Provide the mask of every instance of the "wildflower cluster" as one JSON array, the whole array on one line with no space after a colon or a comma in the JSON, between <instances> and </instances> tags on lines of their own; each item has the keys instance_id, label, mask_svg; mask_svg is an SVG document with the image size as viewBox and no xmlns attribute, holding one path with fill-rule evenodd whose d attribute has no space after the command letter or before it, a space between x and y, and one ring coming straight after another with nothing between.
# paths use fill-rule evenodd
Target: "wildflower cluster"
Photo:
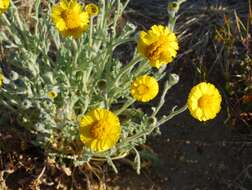
<instances>
[{"instance_id":1,"label":"wildflower cluster","mask_svg":"<svg viewBox=\"0 0 252 190\"><path fill-rule=\"evenodd\" d=\"M120 34L116 29L119 19L129 2L111 1L100 0L97 5L93 4L82 5L76 0L61 0L55 4L49 4L47 11L42 10L40 0L35 1L34 25L32 29L20 16L14 4L9 7L8 16L4 14L0 17L6 32L0 34L0 42L8 51L6 58L11 71L10 75L0 70L0 104L15 114L20 125L29 130L35 137L34 143L44 149L52 159L60 160L64 158L72 160L75 165L80 165L93 159L104 159L116 170L112 160L123 157L133 151L138 158L139 154L136 148L139 144L145 143L146 137L162 124L174 116L186 110L187 105L179 109L174 109L167 115L163 115L160 121L157 117L158 112L164 104L165 97L169 89L178 82L178 76L171 73L163 88L159 88L159 80L164 78L166 64L171 63L176 56L179 49L178 39L173 31L173 26L154 25L147 31L141 31L137 43L137 49L129 63L124 64L113 55L116 47L127 42L134 41L133 37L136 32L136 27L127 22ZM220 109L221 97L217 89L209 83L202 83L193 88L189 96L188 102L189 110L196 119L203 121L214 118ZM157 106L152 106L152 113L148 114L133 106L135 101L143 104L152 100L159 94L161 98ZM0 0L0 7L1 13L7 11L10 1ZM116 12L111 14L111 7L116 7ZM135 159L139 169L140 165L140 159ZM173 17L178 9L174 10ZM155 67L161 70L151 69ZM160 93L159 89L164 89Z\"/></svg>"}]
</instances>

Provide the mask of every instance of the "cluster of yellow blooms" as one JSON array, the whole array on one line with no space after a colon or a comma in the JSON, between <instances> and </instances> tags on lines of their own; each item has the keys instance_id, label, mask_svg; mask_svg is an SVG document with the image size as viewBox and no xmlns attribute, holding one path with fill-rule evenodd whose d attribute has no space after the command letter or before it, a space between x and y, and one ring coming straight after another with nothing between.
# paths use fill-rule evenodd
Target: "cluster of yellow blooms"
<instances>
[{"instance_id":1,"label":"cluster of yellow blooms","mask_svg":"<svg viewBox=\"0 0 252 190\"><path fill-rule=\"evenodd\" d=\"M96 108L80 118L80 139L85 145L93 151L98 152L105 151L113 147L118 141L120 137L121 129L119 118L115 114L108 110L101 108ZM162 65L172 62L176 56L179 48L177 37L168 27L160 25L154 25L146 32L141 30L139 39L137 43L137 48L139 53L149 60L150 65L159 69ZM89 19L99 14L99 9L96 5L92 4L87 5L84 10L81 4L78 3L77 0L61 0L52 7L52 13L51 17L55 26L61 34L65 37L71 36L77 39L85 31L88 29L89 23ZM193 117L201 121L206 121L215 117L221 108L221 96L218 90L210 83L203 82L193 87L189 95L187 104L190 112ZM147 102L153 99L157 96L159 90L159 86L157 81L154 77L146 75L137 77L132 83L130 91L132 96L137 100L143 102ZM0 14L7 10L9 4L9 0L0 0ZM48 97L54 98L58 95L52 91L48 92ZM3 83L3 78L0 74L0 88Z\"/></svg>"}]
</instances>

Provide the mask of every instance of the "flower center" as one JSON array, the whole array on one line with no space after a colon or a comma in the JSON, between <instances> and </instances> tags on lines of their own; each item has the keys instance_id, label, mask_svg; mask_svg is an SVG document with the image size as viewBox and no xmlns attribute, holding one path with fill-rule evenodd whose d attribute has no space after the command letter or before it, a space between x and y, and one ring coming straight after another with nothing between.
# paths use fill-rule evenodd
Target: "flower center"
<instances>
[{"instance_id":1,"label":"flower center","mask_svg":"<svg viewBox=\"0 0 252 190\"><path fill-rule=\"evenodd\" d=\"M73 10L65 10L62 14L62 18L63 18L68 28L71 29L78 28L81 24L80 16L79 13Z\"/></svg>"},{"instance_id":2,"label":"flower center","mask_svg":"<svg viewBox=\"0 0 252 190\"><path fill-rule=\"evenodd\" d=\"M149 89L146 85L141 85L137 87L137 90L138 94L142 95L147 93Z\"/></svg>"},{"instance_id":3,"label":"flower center","mask_svg":"<svg viewBox=\"0 0 252 190\"><path fill-rule=\"evenodd\" d=\"M107 122L105 120L102 120L98 121L91 126L90 133L91 136L96 139L104 139L107 135L107 130L105 129L109 128L107 126Z\"/></svg>"},{"instance_id":4,"label":"flower center","mask_svg":"<svg viewBox=\"0 0 252 190\"><path fill-rule=\"evenodd\" d=\"M203 95L198 101L198 106L201 108L205 108L211 104L211 98L212 100L211 96L207 95Z\"/></svg>"},{"instance_id":5,"label":"flower center","mask_svg":"<svg viewBox=\"0 0 252 190\"><path fill-rule=\"evenodd\" d=\"M98 10L96 6L92 5L91 4L89 11L88 10L89 14L94 15L96 15L98 12Z\"/></svg>"},{"instance_id":6,"label":"flower center","mask_svg":"<svg viewBox=\"0 0 252 190\"><path fill-rule=\"evenodd\" d=\"M150 60L154 61L160 58L161 55L165 46L165 41L163 40L159 40L155 42L150 45L147 49L147 56Z\"/></svg>"}]
</instances>

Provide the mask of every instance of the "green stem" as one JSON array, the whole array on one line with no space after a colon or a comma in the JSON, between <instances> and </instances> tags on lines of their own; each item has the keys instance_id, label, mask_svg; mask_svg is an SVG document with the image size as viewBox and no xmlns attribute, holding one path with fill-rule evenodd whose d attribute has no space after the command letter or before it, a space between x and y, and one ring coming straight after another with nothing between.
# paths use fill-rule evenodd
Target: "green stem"
<instances>
[{"instance_id":1,"label":"green stem","mask_svg":"<svg viewBox=\"0 0 252 190\"><path fill-rule=\"evenodd\" d=\"M188 0L178 0L175 2L170 2L172 3L176 3L178 7L179 8L175 8L171 10L168 10L169 18L168 27L172 30L170 31L174 31L174 29L176 22L177 18L176 15L179 10L181 4L187 1Z\"/></svg>"},{"instance_id":2,"label":"green stem","mask_svg":"<svg viewBox=\"0 0 252 190\"><path fill-rule=\"evenodd\" d=\"M157 124L153 124L151 125L145 130L141 132L130 137L129 137L122 142L117 145L118 149L119 149L131 142L134 142L134 140L144 136L146 136L152 133L153 129L154 130L161 125L174 117L179 114L183 112L187 109L187 105L184 106L176 111L172 111L168 116L160 120Z\"/></svg>"},{"instance_id":3,"label":"green stem","mask_svg":"<svg viewBox=\"0 0 252 190\"><path fill-rule=\"evenodd\" d=\"M174 117L175 116L187 110L187 104L185 105L181 108L175 111L172 111L169 115L164 117L158 122L157 127L163 124Z\"/></svg>"},{"instance_id":4,"label":"green stem","mask_svg":"<svg viewBox=\"0 0 252 190\"><path fill-rule=\"evenodd\" d=\"M89 47L92 48L93 40L93 21L94 17L92 16L91 15L90 24L89 37Z\"/></svg>"},{"instance_id":5,"label":"green stem","mask_svg":"<svg viewBox=\"0 0 252 190\"><path fill-rule=\"evenodd\" d=\"M164 105L165 101L165 97L168 91L172 86L173 85L170 85L169 81L166 81L164 89L162 94L161 97L160 101L157 107L151 116L151 117L155 117L163 105Z\"/></svg>"},{"instance_id":6,"label":"green stem","mask_svg":"<svg viewBox=\"0 0 252 190\"><path fill-rule=\"evenodd\" d=\"M120 0L117 0L117 9L115 14L116 14L114 17L114 19L113 24L114 22L113 27L113 37L117 36L116 35L116 28L118 21L119 18L121 13L120 6L120 2L121 4Z\"/></svg>"},{"instance_id":7,"label":"green stem","mask_svg":"<svg viewBox=\"0 0 252 190\"><path fill-rule=\"evenodd\" d=\"M141 59L143 58L138 56L134 59L122 69L122 71L117 78L115 82L115 84L119 84L118 83L122 76L126 73L136 64L140 61L143 60Z\"/></svg>"},{"instance_id":8,"label":"green stem","mask_svg":"<svg viewBox=\"0 0 252 190\"><path fill-rule=\"evenodd\" d=\"M106 6L106 1L104 0L102 0L102 11L100 12L102 12L100 24L100 29L103 30L103 27L105 23L104 24L105 20Z\"/></svg>"},{"instance_id":9,"label":"green stem","mask_svg":"<svg viewBox=\"0 0 252 190\"><path fill-rule=\"evenodd\" d=\"M127 101L119 110L115 111L116 115L119 115L124 111L136 101L135 99L131 99Z\"/></svg>"}]
</instances>

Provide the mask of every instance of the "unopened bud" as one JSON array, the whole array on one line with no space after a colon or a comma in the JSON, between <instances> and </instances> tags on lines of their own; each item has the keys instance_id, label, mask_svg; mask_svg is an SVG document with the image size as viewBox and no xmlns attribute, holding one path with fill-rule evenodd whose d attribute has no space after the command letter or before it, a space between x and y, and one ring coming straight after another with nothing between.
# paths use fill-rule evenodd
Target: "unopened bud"
<instances>
[{"instance_id":1,"label":"unopened bud","mask_svg":"<svg viewBox=\"0 0 252 190\"><path fill-rule=\"evenodd\" d=\"M14 81L18 79L19 78L19 74L17 72L13 71L11 71L9 77L10 75L10 80Z\"/></svg>"},{"instance_id":2,"label":"unopened bud","mask_svg":"<svg viewBox=\"0 0 252 190\"><path fill-rule=\"evenodd\" d=\"M176 2L171 2L169 3L167 9L168 7L168 11L177 11L179 8L179 4Z\"/></svg>"},{"instance_id":3,"label":"unopened bud","mask_svg":"<svg viewBox=\"0 0 252 190\"><path fill-rule=\"evenodd\" d=\"M27 109L31 108L32 106L32 105L31 101L30 101L26 99L21 103L22 107L22 108Z\"/></svg>"},{"instance_id":4,"label":"unopened bud","mask_svg":"<svg viewBox=\"0 0 252 190\"><path fill-rule=\"evenodd\" d=\"M45 126L44 124L40 123L36 123L35 125L35 129L40 132L42 132L46 131Z\"/></svg>"},{"instance_id":5,"label":"unopened bud","mask_svg":"<svg viewBox=\"0 0 252 190\"><path fill-rule=\"evenodd\" d=\"M174 85L178 83L179 79L179 76L177 74L173 73L169 75L169 83L170 85Z\"/></svg>"},{"instance_id":6,"label":"unopened bud","mask_svg":"<svg viewBox=\"0 0 252 190\"><path fill-rule=\"evenodd\" d=\"M44 80L50 84L54 84L56 82L53 76L53 73L52 72L48 72L44 74Z\"/></svg>"},{"instance_id":7,"label":"unopened bud","mask_svg":"<svg viewBox=\"0 0 252 190\"><path fill-rule=\"evenodd\" d=\"M47 99L47 100L44 101L43 104L46 108L50 108L53 104L52 101Z\"/></svg>"},{"instance_id":8,"label":"unopened bud","mask_svg":"<svg viewBox=\"0 0 252 190\"><path fill-rule=\"evenodd\" d=\"M157 121L156 117L151 117L148 119L148 123L151 125L154 125L155 126L157 122Z\"/></svg>"},{"instance_id":9,"label":"unopened bud","mask_svg":"<svg viewBox=\"0 0 252 190\"><path fill-rule=\"evenodd\" d=\"M106 90L107 86L107 81L103 79L99 80L97 83L97 87L102 91Z\"/></svg>"}]
</instances>

